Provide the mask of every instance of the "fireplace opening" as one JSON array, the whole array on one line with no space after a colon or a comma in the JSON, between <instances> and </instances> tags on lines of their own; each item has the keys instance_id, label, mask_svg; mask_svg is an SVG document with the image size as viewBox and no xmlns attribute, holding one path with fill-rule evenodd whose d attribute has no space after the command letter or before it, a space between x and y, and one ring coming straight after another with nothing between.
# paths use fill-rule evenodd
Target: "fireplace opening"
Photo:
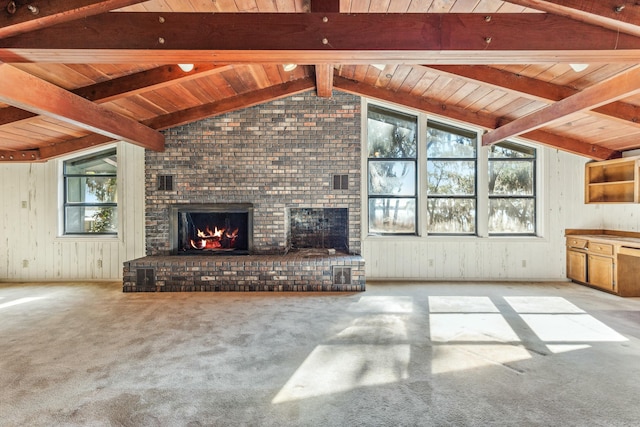
<instances>
[{"instance_id":1,"label":"fireplace opening","mask_svg":"<svg viewBox=\"0 0 640 427\"><path fill-rule=\"evenodd\" d=\"M181 205L172 207L172 232L171 253L180 255L191 254L205 255L226 254L240 255L249 253L252 247L252 205L228 204L214 204L212 205Z\"/></svg>"},{"instance_id":2,"label":"fireplace opening","mask_svg":"<svg viewBox=\"0 0 640 427\"><path fill-rule=\"evenodd\" d=\"M348 238L348 209L344 208L291 208L289 211L289 219L290 225L288 239L288 246L290 250L313 249L334 249L339 251L348 253L349 249Z\"/></svg>"}]
</instances>

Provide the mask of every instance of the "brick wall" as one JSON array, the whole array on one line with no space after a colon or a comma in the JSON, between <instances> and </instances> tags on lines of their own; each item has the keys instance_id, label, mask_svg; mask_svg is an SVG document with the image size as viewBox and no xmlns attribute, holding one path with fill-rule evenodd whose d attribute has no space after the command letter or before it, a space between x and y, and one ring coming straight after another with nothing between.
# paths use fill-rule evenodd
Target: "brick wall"
<instances>
[{"instance_id":1,"label":"brick wall","mask_svg":"<svg viewBox=\"0 0 640 427\"><path fill-rule=\"evenodd\" d=\"M146 151L146 255L168 255L170 251L169 242L169 206L176 203L252 203L254 207L254 248L256 253L282 253L286 247L289 208L347 208L349 212L349 251L356 254L361 253L360 234L360 101L358 97L335 91L330 99L318 98L313 91L280 100L192 123L165 131L167 149L162 153ZM173 191L158 191L158 175L173 175ZM333 178L334 174L348 174L348 189L333 190Z\"/></svg>"}]
</instances>

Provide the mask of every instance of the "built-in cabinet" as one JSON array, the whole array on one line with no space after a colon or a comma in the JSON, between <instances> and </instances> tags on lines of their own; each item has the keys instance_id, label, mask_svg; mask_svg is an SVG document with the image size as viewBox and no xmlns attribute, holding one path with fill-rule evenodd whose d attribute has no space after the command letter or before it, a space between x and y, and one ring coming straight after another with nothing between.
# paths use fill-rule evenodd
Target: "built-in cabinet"
<instances>
[{"instance_id":1,"label":"built-in cabinet","mask_svg":"<svg viewBox=\"0 0 640 427\"><path fill-rule=\"evenodd\" d=\"M640 156L587 163L585 167L585 203L640 203Z\"/></svg>"},{"instance_id":2,"label":"built-in cabinet","mask_svg":"<svg viewBox=\"0 0 640 427\"><path fill-rule=\"evenodd\" d=\"M567 277L573 281L623 296L640 296L640 244L640 233L600 230L582 230L589 234L572 234L581 230L567 230L566 243Z\"/></svg>"}]
</instances>

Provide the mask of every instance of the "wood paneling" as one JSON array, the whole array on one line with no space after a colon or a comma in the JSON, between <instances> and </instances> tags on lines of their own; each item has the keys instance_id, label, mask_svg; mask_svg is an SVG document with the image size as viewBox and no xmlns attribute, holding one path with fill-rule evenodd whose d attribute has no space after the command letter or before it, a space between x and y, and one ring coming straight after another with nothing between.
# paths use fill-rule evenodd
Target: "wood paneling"
<instances>
[{"instance_id":1,"label":"wood paneling","mask_svg":"<svg viewBox=\"0 0 640 427\"><path fill-rule=\"evenodd\" d=\"M0 241L0 281L107 280L119 280L122 276L122 265L124 261L144 256L144 150L133 145L121 143L118 148L120 213L121 223L119 238L88 238L58 237L58 209L60 190L59 164L55 161L37 164L0 164L0 178L2 182L4 203L0 207L0 232L3 237Z\"/></svg>"}]
</instances>

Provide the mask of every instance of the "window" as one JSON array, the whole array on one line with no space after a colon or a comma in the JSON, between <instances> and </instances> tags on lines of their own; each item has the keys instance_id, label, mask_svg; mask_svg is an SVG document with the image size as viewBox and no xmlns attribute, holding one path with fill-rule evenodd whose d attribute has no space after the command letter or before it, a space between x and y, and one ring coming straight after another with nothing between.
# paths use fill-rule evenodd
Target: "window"
<instances>
[{"instance_id":1,"label":"window","mask_svg":"<svg viewBox=\"0 0 640 427\"><path fill-rule=\"evenodd\" d=\"M538 192L540 159L543 152L525 143L508 141L482 148L478 129L468 128L443 118L433 119L426 114L397 111L391 106L380 106L363 100L363 124L366 128L363 155L367 170L366 174L367 196L363 206L366 211L368 235L459 236L497 237L502 236L538 236L541 206Z\"/></svg>"},{"instance_id":2,"label":"window","mask_svg":"<svg viewBox=\"0 0 640 427\"><path fill-rule=\"evenodd\" d=\"M64 234L117 234L117 163L116 148L103 151L86 155L65 161L63 167L64 193Z\"/></svg>"},{"instance_id":3,"label":"window","mask_svg":"<svg viewBox=\"0 0 640 427\"><path fill-rule=\"evenodd\" d=\"M367 124L368 145L367 143L369 233L384 234L388 233L401 234L416 234L416 209L417 193L416 189L417 155L416 145L417 135L417 117L400 113L371 105L368 109Z\"/></svg>"},{"instance_id":4,"label":"window","mask_svg":"<svg viewBox=\"0 0 640 427\"><path fill-rule=\"evenodd\" d=\"M477 138L475 133L434 122L429 122L427 129L427 227L428 233L467 234L474 234L476 230L476 188Z\"/></svg>"},{"instance_id":5,"label":"window","mask_svg":"<svg viewBox=\"0 0 640 427\"><path fill-rule=\"evenodd\" d=\"M491 146L489 152L489 180L489 234L526 234L533 235L536 231L536 210L535 171L536 149L512 142L505 142Z\"/></svg>"}]
</instances>

